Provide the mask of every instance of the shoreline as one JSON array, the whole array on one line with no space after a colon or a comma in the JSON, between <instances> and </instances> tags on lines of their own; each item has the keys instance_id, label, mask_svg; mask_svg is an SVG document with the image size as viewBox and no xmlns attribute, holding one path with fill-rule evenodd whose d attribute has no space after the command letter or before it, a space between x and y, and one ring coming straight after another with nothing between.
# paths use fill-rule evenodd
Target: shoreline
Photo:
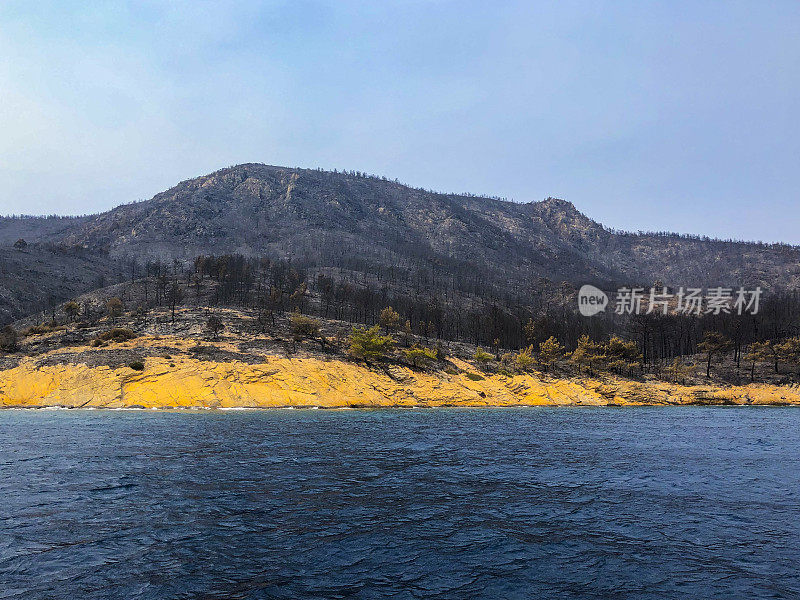
<instances>
[{"instance_id":1,"label":"shoreline","mask_svg":"<svg viewBox=\"0 0 800 600\"><path fill-rule=\"evenodd\" d=\"M86 355L77 354L68 362L43 364L30 357L23 358L17 366L0 372L0 408L83 408L137 410L160 409L200 409L237 410L260 409L489 408L555 406L600 406L612 408L635 406L787 406L800 405L799 387L762 384L723 386L716 384L684 386L658 381L639 381L617 378L561 377L535 373L513 374L484 373L464 360L450 359L449 372L420 370L400 365L386 365L373 369L362 363L334 359L266 356L259 363L224 362L184 357L147 357L143 370L87 364Z\"/></svg>"},{"instance_id":2,"label":"shoreline","mask_svg":"<svg viewBox=\"0 0 800 600\"><path fill-rule=\"evenodd\" d=\"M468 411L530 409L573 409L584 410L661 408L665 409L706 408L731 409L742 408L798 408L800 405L789 403L770 403L768 404L649 404L627 405L543 405L521 404L513 406L421 406L417 407L395 406L369 406L353 407L349 406L333 407L304 406L244 407L221 408L197 406L180 407L176 406L156 407L121 407L117 408L88 406L79 407L54 405L39 405L35 406L13 405L0 406L0 412L27 411L38 412L52 411L85 412L177 412L181 413L202 412L270 412L284 410L312 411L319 410L327 412L344 411L408 411L412 410L431 411L464 410Z\"/></svg>"}]
</instances>

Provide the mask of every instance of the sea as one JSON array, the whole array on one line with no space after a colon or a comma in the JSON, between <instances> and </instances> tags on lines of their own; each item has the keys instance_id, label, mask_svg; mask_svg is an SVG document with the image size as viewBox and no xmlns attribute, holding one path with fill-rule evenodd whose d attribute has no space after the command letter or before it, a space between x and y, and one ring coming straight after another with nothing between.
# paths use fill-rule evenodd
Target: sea
<instances>
[{"instance_id":1,"label":"sea","mask_svg":"<svg viewBox=\"0 0 800 600\"><path fill-rule=\"evenodd\" d=\"M470 599L707 599L800 598L800 408L785 407L680 407L566 408L534 407L509 409L253 410L0 410L0 599L264 599L271 598Z\"/></svg>"}]
</instances>

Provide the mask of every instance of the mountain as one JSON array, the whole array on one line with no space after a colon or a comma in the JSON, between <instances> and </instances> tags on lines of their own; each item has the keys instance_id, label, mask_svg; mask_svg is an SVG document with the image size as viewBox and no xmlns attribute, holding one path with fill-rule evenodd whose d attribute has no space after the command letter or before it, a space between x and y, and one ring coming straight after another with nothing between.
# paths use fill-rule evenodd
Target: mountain
<instances>
[{"instance_id":1,"label":"mountain","mask_svg":"<svg viewBox=\"0 0 800 600\"><path fill-rule=\"evenodd\" d=\"M672 234L634 234L613 232L579 212L570 202L552 198L539 202L515 203L492 198L431 192L373 176L251 164L243 164L183 182L143 202L125 205L98 215L76 218L0 218L0 321L17 318L51 303L126 277L129 262L190 260L199 255L233 253L284 259L309 270L379 281L380 285L424 289L425 280L445 280L454 293L478 296L487 294L516 303L556 293L563 281L573 286L588 282L611 290L621 285L649 285L658 280L673 286L760 285L768 289L795 289L800 281L800 251L798 247L694 238ZM29 244L23 250L12 248L19 237Z\"/></svg>"}]
</instances>

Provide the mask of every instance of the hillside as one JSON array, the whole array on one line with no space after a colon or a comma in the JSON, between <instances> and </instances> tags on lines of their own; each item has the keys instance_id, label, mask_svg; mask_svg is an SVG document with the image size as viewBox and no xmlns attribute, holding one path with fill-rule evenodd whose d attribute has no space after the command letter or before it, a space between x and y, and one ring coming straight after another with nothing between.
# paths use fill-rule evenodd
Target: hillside
<instances>
[{"instance_id":1,"label":"hillside","mask_svg":"<svg viewBox=\"0 0 800 600\"><path fill-rule=\"evenodd\" d=\"M759 285L771 289L796 289L800 280L800 252L799 248L659 235L616 234L577 211L569 202L553 199L523 204L488 198L423 191L378 177L250 164L245 164L186 181L146 201L122 206L102 214L74 219L0 218L0 322L15 319L104 284L125 279L148 261L190 261L199 255L234 253L283 259L312 272L329 272L419 294L435 287L474 298L497 298L507 303L530 304L556 295L563 281L574 285L589 282L608 289L634 284L649 285L658 279L672 285ZM11 247L18 238L25 238L29 248L19 252Z\"/></svg>"},{"instance_id":2,"label":"hillside","mask_svg":"<svg viewBox=\"0 0 800 600\"><path fill-rule=\"evenodd\" d=\"M320 331L312 336L297 336L287 315L265 328L254 311L216 308L213 313L225 326L215 335L207 327L208 308L181 308L174 316L164 307L142 313L34 328L25 333L18 352L0 356L0 407L143 408L402 407L569 406L684 405L800 405L797 377L789 373L775 374L768 362L759 364L752 384L748 366L738 367L732 359L714 366L713 379L703 377L702 356L686 357L690 369L677 380L668 374L636 373L632 378L606 373L586 374L565 358L545 370L540 363L523 368L515 359L476 361L474 345L437 341L414 335L397 335L397 345L382 358L367 362L352 356L348 349L349 322L319 320ZM424 360L409 356L411 347L437 348L436 354Z\"/></svg>"}]
</instances>

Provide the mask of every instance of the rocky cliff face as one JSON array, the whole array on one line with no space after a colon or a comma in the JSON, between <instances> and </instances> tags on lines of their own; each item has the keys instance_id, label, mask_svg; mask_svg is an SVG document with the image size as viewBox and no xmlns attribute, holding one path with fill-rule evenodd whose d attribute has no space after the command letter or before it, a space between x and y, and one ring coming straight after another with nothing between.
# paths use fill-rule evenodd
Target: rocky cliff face
<instances>
[{"instance_id":1,"label":"rocky cliff face","mask_svg":"<svg viewBox=\"0 0 800 600\"><path fill-rule=\"evenodd\" d=\"M531 374L509 376L494 374L476 377L474 366L459 360L453 360L454 373L425 373L398 366L380 370L340 360L271 357L258 364L236 362L213 362L182 358L148 358L143 373L127 367L89 366L91 351L85 350L75 361L48 365L37 365L35 359L26 359L14 368L0 372L0 407L137 408L264 408L440 407L535 406L678 405L683 404L728 405L800 404L800 394L794 389L772 385L718 386L682 386L663 383L643 383L621 380L546 378Z\"/></svg>"}]
</instances>

